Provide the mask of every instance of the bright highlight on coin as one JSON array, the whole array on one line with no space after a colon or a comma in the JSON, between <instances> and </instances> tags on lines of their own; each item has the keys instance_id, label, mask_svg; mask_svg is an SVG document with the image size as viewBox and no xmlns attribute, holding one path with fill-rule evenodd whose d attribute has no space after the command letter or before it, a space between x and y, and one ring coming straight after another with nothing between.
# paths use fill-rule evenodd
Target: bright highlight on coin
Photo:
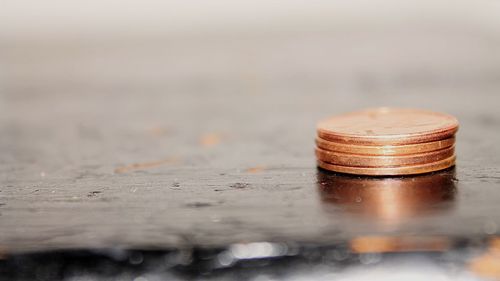
<instances>
[{"instance_id":1,"label":"bright highlight on coin","mask_svg":"<svg viewBox=\"0 0 500 281\"><path fill-rule=\"evenodd\" d=\"M352 174L386 176L395 175L406 175L426 173L449 168L455 164L455 137L459 124L456 118L450 115L423 110L391 108L375 108L336 116L319 122L317 127L316 152L319 167L332 171Z\"/></svg>"}]
</instances>

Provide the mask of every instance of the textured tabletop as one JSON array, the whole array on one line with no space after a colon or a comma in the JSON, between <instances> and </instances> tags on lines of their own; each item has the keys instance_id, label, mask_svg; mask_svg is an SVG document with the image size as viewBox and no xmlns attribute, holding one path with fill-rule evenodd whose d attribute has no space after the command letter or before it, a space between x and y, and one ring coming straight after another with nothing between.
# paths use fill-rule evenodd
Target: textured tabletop
<instances>
[{"instance_id":1,"label":"textured tabletop","mask_svg":"<svg viewBox=\"0 0 500 281\"><path fill-rule=\"evenodd\" d=\"M355 236L373 234L408 235L439 235L470 238L496 233L500 224L499 124L497 89L474 90L476 93L441 90L437 93L427 88L417 95L406 94L388 95L380 93L361 94L354 92L342 97L317 90L304 94L302 89L263 89L259 92L245 93L227 89L202 93L205 87L183 91L164 90L156 85L154 89L117 90L104 88L75 93L60 89L39 93L34 90L4 96L1 126L0 245L4 252L61 248L102 247L167 247L202 245L222 245L242 241L259 241L280 240L322 243L330 243ZM322 200L321 183L328 185L338 176L317 169L315 165L314 148L315 121L324 116L367 105L382 103L430 108L455 114L462 123L457 139L458 163L456 169L440 173L442 177L454 173L449 199L429 202L411 216L387 224L376 217L367 219L331 202ZM357 183L355 178L349 181L354 187Z\"/></svg>"}]
</instances>

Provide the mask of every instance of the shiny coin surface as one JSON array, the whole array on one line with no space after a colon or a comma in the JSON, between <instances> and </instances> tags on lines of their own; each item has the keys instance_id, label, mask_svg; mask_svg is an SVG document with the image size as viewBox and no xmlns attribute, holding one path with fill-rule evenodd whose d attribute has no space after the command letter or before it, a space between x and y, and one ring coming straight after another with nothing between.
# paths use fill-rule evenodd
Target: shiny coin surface
<instances>
[{"instance_id":1,"label":"shiny coin surface","mask_svg":"<svg viewBox=\"0 0 500 281\"><path fill-rule=\"evenodd\" d=\"M406 175L420 174L432 172L442 170L454 166L456 157L452 156L448 158L440 161L425 164L396 167L354 167L339 165L332 164L318 160L317 165L321 168L332 171L342 173L362 175L381 176Z\"/></svg>"},{"instance_id":2,"label":"shiny coin surface","mask_svg":"<svg viewBox=\"0 0 500 281\"><path fill-rule=\"evenodd\" d=\"M450 115L423 110L411 109L389 108L376 108L336 116L319 122L317 126L318 136L325 140L342 143L368 145L403 145L429 142L446 139L452 137L458 129L459 124L456 118Z\"/></svg>"},{"instance_id":3,"label":"shiny coin surface","mask_svg":"<svg viewBox=\"0 0 500 281\"><path fill-rule=\"evenodd\" d=\"M380 156L362 155L341 153L324 150L316 148L316 155L319 160L329 163L337 165L356 167L395 167L430 163L443 160L454 155L454 146L440 150L419 154L396 156Z\"/></svg>"},{"instance_id":4,"label":"shiny coin surface","mask_svg":"<svg viewBox=\"0 0 500 281\"><path fill-rule=\"evenodd\" d=\"M328 141L320 138L316 138L316 144L320 149L344 153L366 155L400 155L415 154L429 152L451 147L455 142L455 138L452 137L448 139L424 143L405 145L384 145L378 146L356 145Z\"/></svg>"}]
</instances>

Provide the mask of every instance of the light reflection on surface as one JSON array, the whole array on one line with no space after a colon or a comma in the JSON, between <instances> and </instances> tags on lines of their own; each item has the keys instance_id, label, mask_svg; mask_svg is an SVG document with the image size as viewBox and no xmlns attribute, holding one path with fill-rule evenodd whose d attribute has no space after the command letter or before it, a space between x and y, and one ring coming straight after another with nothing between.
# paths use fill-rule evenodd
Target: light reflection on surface
<instances>
[{"instance_id":1,"label":"light reflection on surface","mask_svg":"<svg viewBox=\"0 0 500 281\"><path fill-rule=\"evenodd\" d=\"M487 278L491 278L495 280L500 280L500 237L494 237L490 239L488 248L484 253L478 256L473 258L469 263L469 268L471 271L479 276Z\"/></svg>"},{"instance_id":2,"label":"light reflection on surface","mask_svg":"<svg viewBox=\"0 0 500 281\"><path fill-rule=\"evenodd\" d=\"M320 197L326 208L339 213L372 219L382 222L396 223L416 217L434 214L448 210L452 208L456 193L456 189L454 177L455 173L454 169L441 172L411 177L359 177L337 174L321 170L317 174Z\"/></svg>"},{"instance_id":3,"label":"light reflection on surface","mask_svg":"<svg viewBox=\"0 0 500 281\"><path fill-rule=\"evenodd\" d=\"M365 236L361 236L352 239L349 243L351 250L356 253L380 253L403 252L442 252L451 248L451 241L445 237L431 236L427 237L421 236Z\"/></svg>"}]
</instances>

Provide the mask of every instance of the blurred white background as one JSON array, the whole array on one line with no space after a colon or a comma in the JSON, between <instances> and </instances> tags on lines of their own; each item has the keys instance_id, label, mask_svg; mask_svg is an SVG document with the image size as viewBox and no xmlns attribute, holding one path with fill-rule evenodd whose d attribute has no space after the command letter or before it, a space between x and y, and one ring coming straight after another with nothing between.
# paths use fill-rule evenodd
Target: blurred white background
<instances>
[{"instance_id":1,"label":"blurred white background","mask_svg":"<svg viewBox=\"0 0 500 281\"><path fill-rule=\"evenodd\" d=\"M0 12L0 79L8 94L35 87L56 88L74 85L79 87L122 86L136 87L167 86L176 88L199 83L216 87L236 86L244 91L257 91L263 87L292 87L299 86L349 90L354 85L368 91L394 91L403 86L421 86L463 88L498 84L500 79L500 1L394 1L390 0L322 1L45 1L25 1L2 1Z\"/></svg>"}]
</instances>

